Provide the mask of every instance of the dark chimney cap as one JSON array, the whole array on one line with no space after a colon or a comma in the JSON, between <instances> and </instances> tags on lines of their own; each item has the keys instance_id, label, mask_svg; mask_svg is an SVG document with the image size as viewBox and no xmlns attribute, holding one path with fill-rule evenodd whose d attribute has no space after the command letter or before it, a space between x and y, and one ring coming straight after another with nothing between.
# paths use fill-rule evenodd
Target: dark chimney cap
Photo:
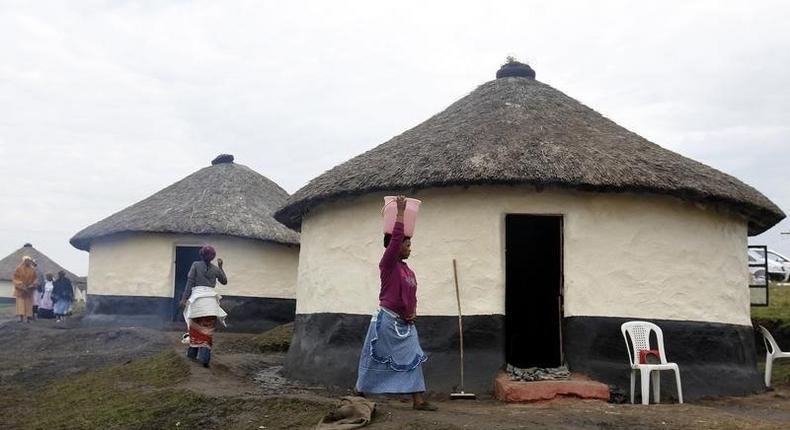
<instances>
[{"instance_id":1,"label":"dark chimney cap","mask_svg":"<svg viewBox=\"0 0 790 430\"><path fill-rule=\"evenodd\" d=\"M32 248L32 244L30 243L25 243L23 246L23 247L28 248Z\"/></svg>"},{"instance_id":2,"label":"dark chimney cap","mask_svg":"<svg viewBox=\"0 0 790 430\"><path fill-rule=\"evenodd\" d=\"M505 77L523 77L534 80L536 75L535 71L527 64L519 62L512 57L508 57L506 63L500 67L496 74L497 79Z\"/></svg>"},{"instance_id":3,"label":"dark chimney cap","mask_svg":"<svg viewBox=\"0 0 790 430\"><path fill-rule=\"evenodd\" d=\"M212 160L211 164L214 165L226 163L233 163L234 161L234 156L230 154L221 154Z\"/></svg>"}]
</instances>

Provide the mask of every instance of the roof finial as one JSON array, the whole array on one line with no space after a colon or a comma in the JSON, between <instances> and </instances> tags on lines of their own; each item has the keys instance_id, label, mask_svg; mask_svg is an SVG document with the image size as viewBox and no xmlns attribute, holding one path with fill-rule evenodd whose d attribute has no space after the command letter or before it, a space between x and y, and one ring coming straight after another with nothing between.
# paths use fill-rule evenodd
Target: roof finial
<instances>
[{"instance_id":1,"label":"roof finial","mask_svg":"<svg viewBox=\"0 0 790 430\"><path fill-rule=\"evenodd\" d=\"M212 160L211 164L214 165L220 164L227 163L229 164L234 162L234 156L230 154L221 154Z\"/></svg>"},{"instance_id":2,"label":"roof finial","mask_svg":"<svg viewBox=\"0 0 790 430\"><path fill-rule=\"evenodd\" d=\"M30 243L25 243L23 246L23 247L28 248L32 248L32 244Z\"/></svg>"},{"instance_id":3,"label":"roof finial","mask_svg":"<svg viewBox=\"0 0 790 430\"><path fill-rule=\"evenodd\" d=\"M505 77L522 77L534 80L536 75L535 71L527 64L517 61L515 57L509 55L506 59L506 63L500 67L496 74L497 79Z\"/></svg>"}]
</instances>

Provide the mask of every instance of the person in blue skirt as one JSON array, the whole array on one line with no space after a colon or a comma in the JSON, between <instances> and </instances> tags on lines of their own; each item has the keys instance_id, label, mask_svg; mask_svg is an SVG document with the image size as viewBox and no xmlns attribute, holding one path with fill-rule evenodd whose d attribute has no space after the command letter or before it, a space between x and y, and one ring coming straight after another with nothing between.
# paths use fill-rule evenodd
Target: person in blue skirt
<instances>
[{"instance_id":1,"label":"person in blue skirt","mask_svg":"<svg viewBox=\"0 0 790 430\"><path fill-rule=\"evenodd\" d=\"M69 312L74 301L74 292L72 284L69 278L66 277L65 272L62 270L58 272L57 277L53 284L52 299L54 303L54 314L57 322L64 321Z\"/></svg>"},{"instance_id":2,"label":"person in blue skirt","mask_svg":"<svg viewBox=\"0 0 790 430\"><path fill-rule=\"evenodd\" d=\"M362 349L359 361L356 391L362 394L412 394L413 408L418 410L435 411L436 407L425 400L424 395L426 389L421 365L428 359L421 347L415 322L416 318L416 294L417 284L415 274L404 261L410 256L411 239L404 234L403 218L406 205L405 196L398 196L396 201L397 205L397 216L392 234L384 237L385 252L379 264L381 283L379 298L379 309L372 317Z\"/></svg>"}]
</instances>

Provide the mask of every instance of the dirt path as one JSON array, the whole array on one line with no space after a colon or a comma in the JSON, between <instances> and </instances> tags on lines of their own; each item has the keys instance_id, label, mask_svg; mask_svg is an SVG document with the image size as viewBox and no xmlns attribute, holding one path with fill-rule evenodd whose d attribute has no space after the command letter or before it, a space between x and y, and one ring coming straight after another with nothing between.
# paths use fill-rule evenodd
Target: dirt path
<instances>
[{"instance_id":1,"label":"dirt path","mask_svg":"<svg viewBox=\"0 0 790 430\"><path fill-rule=\"evenodd\" d=\"M196 362L184 359L190 366L190 374L187 380L178 385L179 388L190 390L200 394L211 396L245 396L266 397L288 395L306 395L318 392L323 395L327 391L320 387L310 387L291 382L279 374L285 359L285 353L257 353L249 341L252 335L227 333L220 333L215 337L217 346L212 356L211 366L207 368ZM183 357L186 347L179 342L181 333L168 333L171 344L178 355ZM319 395L312 398L324 398Z\"/></svg>"},{"instance_id":2,"label":"dirt path","mask_svg":"<svg viewBox=\"0 0 790 430\"><path fill-rule=\"evenodd\" d=\"M313 415L329 409L338 397L345 394L286 380L278 373L286 356L282 353L257 354L250 335L218 333L211 367L207 368L184 358L184 346L179 343L180 333L155 331L139 328L111 328L82 327L76 319L63 324L47 321L24 324L8 321L0 324L0 368L0 389L28 384L33 380L42 383L60 380L101 367L135 361L165 351L175 351L188 366L185 378L172 388L198 394L223 407L203 428L295 428L285 420L290 410L309 409ZM772 392L749 397L713 399L688 404L636 405L616 405L598 401L564 400L528 405L506 405L490 399L452 402L443 397L432 399L441 409L437 412L419 412L412 410L407 399L376 397L378 408L371 428L384 430L407 429L612 429L616 428L665 429L697 428L762 430L790 428L790 386L783 386Z\"/></svg>"}]
</instances>

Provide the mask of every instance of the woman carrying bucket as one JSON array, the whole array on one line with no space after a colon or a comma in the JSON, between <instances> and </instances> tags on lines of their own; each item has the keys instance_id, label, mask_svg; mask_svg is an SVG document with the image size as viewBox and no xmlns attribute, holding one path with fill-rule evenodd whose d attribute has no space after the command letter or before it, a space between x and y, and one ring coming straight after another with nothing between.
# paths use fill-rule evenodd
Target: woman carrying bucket
<instances>
[{"instance_id":1,"label":"woman carrying bucket","mask_svg":"<svg viewBox=\"0 0 790 430\"><path fill-rule=\"evenodd\" d=\"M411 394L413 399L413 408L418 410L435 411L436 407L424 400L423 394L426 390L421 364L427 360L427 356L421 348L415 323L416 317L416 292L417 284L415 274L404 261L410 256L411 239L404 233L404 216L407 206L407 199L403 196L399 196L395 199L397 211L391 234L385 234L384 239L385 252L379 264L381 283L379 298L379 309L372 317L359 361L356 389L359 393L378 394Z\"/></svg>"}]
</instances>

